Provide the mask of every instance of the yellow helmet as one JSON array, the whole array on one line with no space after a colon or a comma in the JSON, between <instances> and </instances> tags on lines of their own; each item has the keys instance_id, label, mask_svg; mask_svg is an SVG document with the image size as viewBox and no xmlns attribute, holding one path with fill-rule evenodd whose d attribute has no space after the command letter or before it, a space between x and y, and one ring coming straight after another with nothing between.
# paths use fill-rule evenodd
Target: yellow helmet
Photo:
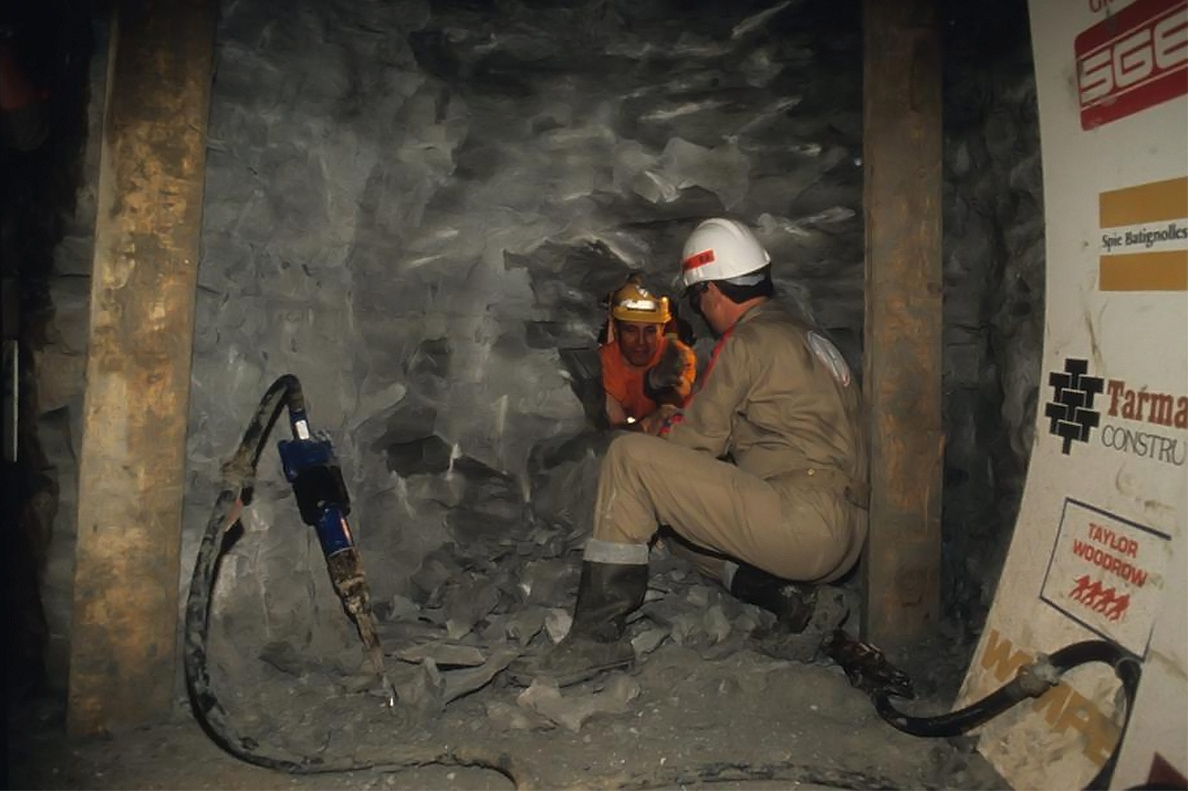
<instances>
[{"instance_id":1,"label":"yellow helmet","mask_svg":"<svg viewBox=\"0 0 1188 791\"><path fill-rule=\"evenodd\" d=\"M611 297L611 314L614 319L629 322L667 324L672 318L667 297L656 297L641 283L638 277L633 277Z\"/></svg>"}]
</instances>

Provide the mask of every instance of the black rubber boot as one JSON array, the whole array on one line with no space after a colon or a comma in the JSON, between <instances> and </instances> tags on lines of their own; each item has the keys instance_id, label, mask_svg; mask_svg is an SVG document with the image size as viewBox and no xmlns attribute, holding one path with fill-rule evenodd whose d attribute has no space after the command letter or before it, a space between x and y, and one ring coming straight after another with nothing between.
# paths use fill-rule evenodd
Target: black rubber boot
<instances>
[{"instance_id":1,"label":"black rubber boot","mask_svg":"<svg viewBox=\"0 0 1188 791\"><path fill-rule=\"evenodd\" d=\"M571 630L561 642L540 657L526 657L511 666L512 676L522 683L528 683L536 676L550 677L560 686L567 686L589 678L602 671L630 665L635 656L630 642L624 639L626 617L643 603L647 587L648 569L647 564L612 564L587 561L583 563Z\"/></svg>"},{"instance_id":2,"label":"black rubber boot","mask_svg":"<svg viewBox=\"0 0 1188 791\"><path fill-rule=\"evenodd\" d=\"M779 625L789 633L798 634L804 631L812 618L816 602L816 586L791 582L749 565L740 563L732 581L730 593L739 599L767 610L775 614Z\"/></svg>"}]
</instances>

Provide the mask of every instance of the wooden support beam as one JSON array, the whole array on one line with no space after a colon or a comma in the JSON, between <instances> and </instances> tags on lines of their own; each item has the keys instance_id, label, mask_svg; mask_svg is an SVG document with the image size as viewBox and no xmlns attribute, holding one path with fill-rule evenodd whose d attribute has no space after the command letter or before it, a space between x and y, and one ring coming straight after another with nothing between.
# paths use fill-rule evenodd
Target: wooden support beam
<instances>
[{"instance_id":1,"label":"wooden support beam","mask_svg":"<svg viewBox=\"0 0 1188 791\"><path fill-rule=\"evenodd\" d=\"M130 728L168 714L173 706L178 619L179 558L195 288L198 263L213 42L213 5L207 0L146 0L120 3L115 28L101 160L79 487L79 507L67 725L73 733L96 733Z\"/></svg>"},{"instance_id":2,"label":"wooden support beam","mask_svg":"<svg viewBox=\"0 0 1188 791\"><path fill-rule=\"evenodd\" d=\"M943 278L941 248L942 150L941 61L935 0L865 0L864 140L866 257L865 387L869 408L871 480L870 534L865 559L867 591L864 628L865 637L885 647L901 646L921 637L938 616L941 545L940 514L943 466L941 407Z\"/></svg>"}]
</instances>

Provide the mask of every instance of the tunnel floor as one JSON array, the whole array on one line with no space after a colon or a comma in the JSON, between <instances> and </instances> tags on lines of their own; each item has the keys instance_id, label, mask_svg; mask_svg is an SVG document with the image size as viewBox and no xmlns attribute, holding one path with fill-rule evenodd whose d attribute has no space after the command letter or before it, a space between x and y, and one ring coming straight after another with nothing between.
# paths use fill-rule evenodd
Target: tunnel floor
<instances>
[{"instance_id":1,"label":"tunnel floor","mask_svg":"<svg viewBox=\"0 0 1188 791\"><path fill-rule=\"evenodd\" d=\"M225 753L204 734L187 710L180 707L172 720L114 737L70 740L61 735L61 712L49 705L32 714L39 723L16 734L10 757L12 788L291 788L494 789L520 787L719 788L939 788L966 789L1005 788L1005 783L975 750L973 738L922 740L899 733L881 721L864 695L851 687L839 668L771 658L745 644L698 648L667 642L640 660L632 671L607 675L561 691L569 710L552 723L521 701L525 690L500 674L491 683L450 703L439 712L388 711L371 688L344 694L342 680L305 672L287 684L268 684L224 695L224 701L243 733L294 752L332 762L347 756L363 761L404 760L448 749L506 758L505 774L485 766L429 765L298 776L249 765ZM910 705L915 713L937 713L944 708L934 693ZM584 717L591 700L603 701L603 712ZM254 714L238 718L236 707L250 700Z\"/></svg>"}]
</instances>

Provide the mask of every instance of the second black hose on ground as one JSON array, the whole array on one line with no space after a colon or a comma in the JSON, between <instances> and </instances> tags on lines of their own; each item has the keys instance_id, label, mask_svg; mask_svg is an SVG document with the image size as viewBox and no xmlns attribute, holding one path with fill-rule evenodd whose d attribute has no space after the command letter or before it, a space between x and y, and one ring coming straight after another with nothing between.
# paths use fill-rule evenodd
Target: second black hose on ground
<instances>
[{"instance_id":1,"label":"second black hose on ground","mask_svg":"<svg viewBox=\"0 0 1188 791\"><path fill-rule=\"evenodd\" d=\"M892 703L889 694L871 694L877 710L884 720L900 731L916 736L930 738L962 735L1000 715L1024 700L1038 697L1056 685L1064 674L1077 667L1092 663L1102 663L1110 665L1121 682L1126 702L1125 720L1118 739L1109 757L1086 789L1103 789L1108 787L1134 703L1141 671L1138 661L1128 652L1113 643L1102 640L1089 640L1071 644L1020 669L1017 677L985 697L957 711L932 717L915 717L899 711Z\"/></svg>"}]
</instances>

